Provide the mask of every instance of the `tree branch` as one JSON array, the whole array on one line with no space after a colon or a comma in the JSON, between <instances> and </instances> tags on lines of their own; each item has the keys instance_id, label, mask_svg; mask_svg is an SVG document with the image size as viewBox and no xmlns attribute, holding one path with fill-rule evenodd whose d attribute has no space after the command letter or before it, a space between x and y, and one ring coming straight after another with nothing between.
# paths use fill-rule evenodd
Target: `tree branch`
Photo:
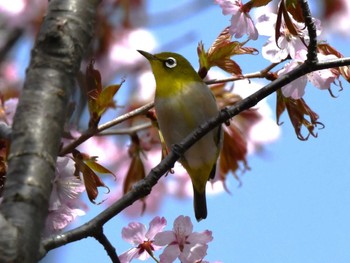
<instances>
[{"instance_id":1,"label":"tree branch","mask_svg":"<svg viewBox=\"0 0 350 263\"><path fill-rule=\"evenodd\" d=\"M42 257L50 250L81 239L87 236L91 236L97 226L102 226L112 218L139 199L145 197L151 192L152 188L164 174L168 172L174 165L174 164L184 153L188 149L197 141L212 129L224 123L236 115L256 105L259 101L273 93L285 85L300 77L313 71L328 68L350 65L350 58L342 58L328 61L311 64L304 63L288 73L281 76L277 79L259 90L245 99L240 101L233 106L229 108L222 110L216 118L213 118L201 125L184 139L180 144L174 146L168 155L142 180L136 184L129 192L90 221L77 228L62 234L48 238L42 241L41 254Z\"/></svg>"},{"instance_id":2,"label":"tree branch","mask_svg":"<svg viewBox=\"0 0 350 263\"><path fill-rule=\"evenodd\" d=\"M111 259L113 263L120 263L119 258L116 252L116 250L105 235L104 235L102 227L101 230L97 232L94 236L94 237L105 249L107 253Z\"/></svg>"},{"instance_id":3,"label":"tree branch","mask_svg":"<svg viewBox=\"0 0 350 263\"><path fill-rule=\"evenodd\" d=\"M223 83L240 80L244 79L263 78L267 78L269 74L270 70L271 70L275 67L280 64L280 62L278 63L273 63L271 64L267 67L257 72L250 73L241 75L242 76L236 76L218 80L216 79L206 81L204 82L208 85L214 84Z\"/></svg>"},{"instance_id":4,"label":"tree branch","mask_svg":"<svg viewBox=\"0 0 350 263\"><path fill-rule=\"evenodd\" d=\"M0 221L0 262L37 262L41 234L47 214L53 178L55 170L55 162L59 149L69 98L74 86L74 80L79 68L82 57L90 42L94 29L95 15L99 0L51 0L33 50L23 89L14 119L12 130L12 139L8 162L9 167L3 197L3 201L0 207L1 214Z\"/></svg>"},{"instance_id":5,"label":"tree branch","mask_svg":"<svg viewBox=\"0 0 350 263\"><path fill-rule=\"evenodd\" d=\"M307 27L308 32L310 40L308 47L307 62L314 63L318 61L317 54L317 35L316 28L307 0L299 0L302 9L306 27Z\"/></svg>"}]
</instances>

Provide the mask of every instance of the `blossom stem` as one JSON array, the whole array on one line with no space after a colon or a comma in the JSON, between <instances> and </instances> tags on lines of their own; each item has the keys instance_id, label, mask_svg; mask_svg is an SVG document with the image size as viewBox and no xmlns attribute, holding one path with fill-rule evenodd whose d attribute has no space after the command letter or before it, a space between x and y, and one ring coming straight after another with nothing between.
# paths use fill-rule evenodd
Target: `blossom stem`
<instances>
[{"instance_id":1,"label":"blossom stem","mask_svg":"<svg viewBox=\"0 0 350 263\"><path fill-rule=\"evenodd\" d=\"M155 262L160 263L160 261L155 257L153 253L150 253L148 252L150 256L154 259Z\"/></svg>"}]
</instances>

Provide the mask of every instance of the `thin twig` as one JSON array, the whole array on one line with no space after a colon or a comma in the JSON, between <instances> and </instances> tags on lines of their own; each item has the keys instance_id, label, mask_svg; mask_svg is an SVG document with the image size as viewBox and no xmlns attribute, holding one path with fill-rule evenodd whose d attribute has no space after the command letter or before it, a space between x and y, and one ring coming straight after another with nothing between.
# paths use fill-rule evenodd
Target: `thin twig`
<instances>
[{"instance_id":1,"label":"thin twig","mask_svg":"<svg viewBox=\"0 0 350 263\"><path fill-rule=\"evenodd\" d=\"M234 81L245 79L260 78L266 78L271 69L272 69L278 65L280 63L273 63L261 71L245 74L238 76L230 77L225 79L221 79L217 80L217 79L205 81L205 83L209 85L212 84L224 83Z\"/></svg>"},{"instance_id":2,"label":"thin twig","mask_svg":"<svg viewBox=\"0 0 350 263\"><path fill-rule=\"evenodd\" d=\"M153 102L151 102L132 111L127 113L101 125L97 128L92 130L93 129L89 129L78 138L68 145L62 149L59 155L63 156L71 152L78 146L93 136L107 129L125 121L126 120L136 116L142 114L150 109L154 106Z\"/></svg>"},{"instance_id":3,"label":"thin twig","mask_svg":"<svg viewBox=\"0 0 350 263\"><path fill-rule=\"evenodd\" d=\"M116 135L129 135L135 133L135 132L150 128L151 126L152 128L152 123L150 122L146 122L148 123L143 123L139 125L137 125L130 127L122 129L123 128L119 129L109 130L96 134L97 136Z\"/></svg>"}]
</instances>

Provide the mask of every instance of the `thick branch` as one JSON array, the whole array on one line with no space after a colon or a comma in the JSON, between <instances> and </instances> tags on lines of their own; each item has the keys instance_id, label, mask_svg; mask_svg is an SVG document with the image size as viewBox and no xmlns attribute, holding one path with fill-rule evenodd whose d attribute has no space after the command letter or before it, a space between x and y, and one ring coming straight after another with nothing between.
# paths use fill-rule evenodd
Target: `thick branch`
<instances>
[{"instance_id":1,"label":"thick branch","mask_svg":"<svg viewBox=\"0 0 350 263\"><path fill-rule=\"evenodd\" d=\"M145 197L151 192L152 188L164 174L168 172L173 167L175 162L179 159L181 155L197 141L212 129L220 125L241 112L254 106L260 101L285 85L310 72L322 69L350 65L350 58L342 58L329 61L312 64L302 64L287 74L280 77L245 99L237 103L233 106L227 109L222 110L218 116L207 121L190 134L179 144L175 145L171 152L142 180L134 186L132 190L97 216L83 225L77 228L62 234L43 240L41 250L43 256L50 250L81 239L88 236L93 236L95 229L102 226L108 221L129 206L139 199Z\"/></svg>"},{"instance_id":2,"label":"thick branch","mask_svg":"<svg viewBox=\"0 0 350 263\"><path fill-rule=\"evenodd\" d=\"M48 12L42 25L33 50L22 93L19 102L12 129L12 142L8 160L9 168L1 206L0 229L0 262L37 262L41 233L48 211L48 202L51 190L51 183L55 170L55 162L59 149L69 98L74 85L74 78L78 71L83 54L90 42L94 28L94 17L99 0L50 0Z\"/></svg>"}]
</instances>

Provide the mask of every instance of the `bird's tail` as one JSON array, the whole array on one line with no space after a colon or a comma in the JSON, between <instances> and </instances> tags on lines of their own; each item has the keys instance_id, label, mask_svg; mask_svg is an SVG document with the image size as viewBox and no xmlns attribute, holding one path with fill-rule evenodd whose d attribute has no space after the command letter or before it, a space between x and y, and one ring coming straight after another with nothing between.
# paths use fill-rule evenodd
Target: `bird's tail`
<instances>
[{"instance_id":1,"label":"bird's tail","mask_svg":"<svg viewBox=\"0 0 350 263\"><path fill-rule=\"evenodd\" d=\"M197 221L201 221L201 220L206 218L207 216L207 211L206 198L205 189L202 193L198 192L195 188L193 188L194 192L194 206L195 216L197 220Z\"/></svg>"}]
</instances>

